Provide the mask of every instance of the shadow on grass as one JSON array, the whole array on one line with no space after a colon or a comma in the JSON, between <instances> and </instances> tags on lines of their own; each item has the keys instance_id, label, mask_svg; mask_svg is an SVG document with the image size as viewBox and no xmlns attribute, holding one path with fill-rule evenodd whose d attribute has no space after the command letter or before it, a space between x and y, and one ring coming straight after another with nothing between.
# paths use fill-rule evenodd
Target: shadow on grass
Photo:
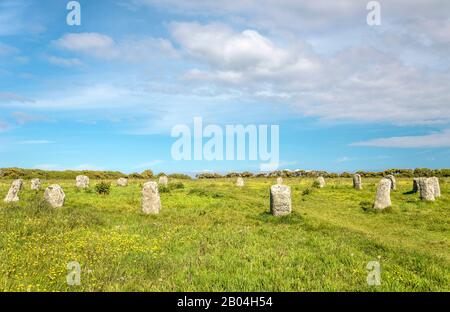
<instances>
[{"instance_id":1,"label":"shadow on grass","mask_svg":"<svg viewBox=\"0 0 450 312\"><path fill-rule=\"evenodd\" d=\"M261 213L256 217L252 218L255 219L264 223L277 224L299 224L304 222L302 217L299 213L295 212L292 212L291 214L284 216L273 216L270 212L266 211Z\"/></svg>"},{"instance_id":2,"label":"shadow on grass","mask_svg":"<svg viewBox=\"0 0 450 312\"><path fill-rule=\"evenodd\" d=\"M392 207L388 207L384 209L376 209L373 207L373 203L372 203L368 201L363 201L359 203L361 208L365 213L391 213L392 211Z\"/></svg>"}]
</instances>

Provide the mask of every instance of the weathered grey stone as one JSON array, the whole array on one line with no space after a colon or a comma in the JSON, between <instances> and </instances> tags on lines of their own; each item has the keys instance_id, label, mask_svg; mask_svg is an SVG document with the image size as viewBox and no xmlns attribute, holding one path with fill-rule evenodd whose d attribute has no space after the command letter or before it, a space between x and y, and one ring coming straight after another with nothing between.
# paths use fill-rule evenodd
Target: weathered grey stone
<instances>
[{"instance_id":1,"label":"weathered grey stone","mask_svg":"<svg viewBox=\"0 0 450 312\"><path fill-rule=\"evenodd\" d=\"M283 178L282 177L278 177L277 180L277 185L282 185L283 183Z\"/></svg>"},{"instance_id":2,"label":"weathered grey stone","mask_svg":"<svg viewBox=\"0 0 450 312\"><path fill-rule=\"evenodd\" d=\"M36 178L31 180L31 190L39 190L41 186L41 183L40 179Z\"/></svg>"},{"instance_id":3,"label":"weathered grey stone","mask_svg":"<svg viewBox=\"0 0 450 312\"><path fill-rule=\"evenodd\" d=\"M237 186L239 187L243 187L244 185L244 179L242 177L238 177L236 183Z\"/></svg>"},{"instance_id":4,"label":"weathered grey stone","mask_svg":"<svg viewBox=\"0 0 450 312\"><path fill-rule=\"evenodd\" d=\"M391 186L392 183L390 179L384 178L378 183L378 184L376 192L376 196L374 206L375 209L379 209L381 210L391 206L391 202L390 193L392 187Z\"/></svg>"},{"instance_id":5,"label":"weathered grey stone","mask_svg":"<svg viewBox=\"0 0 450 312\"><path fill-rule=\"evenodd\" d=\"M420 196L421 200L428 201L435 201L435 186L433 180L430 178L419 178L418 182L419 184L419 188Z\"/></svg>"},{"instance_id":6,"label":"weathered grey stone","mask_svg":"<svg viewBox=\"0 0 450 312\"><path fill-rule=\"evenodd\" d=\"M353 187L358 190L361 190L362 188L362 178L360 174L355 174L353 177Z\"/></svg>"},{"instance_id":7,"label":"weathered grey stone","mask_svg":"<svg viewBox=\"0 0 450 312\"><path fill-rule=\"evenodd\" d=\"M117 185L120 186L124 187L128 185L128 179L126 178L119 178L117 181Z\"/></svg>"},{"instance_id":8,"label":"weathered grey stone","mask_svg":"<svg viewBox=\"0 0 450 312\"><path fill-rule=\"evenodd\" d=\"M291 190L289 186L281 185L273 185L270 189L270 210L273 216L281 216L290 214L292 210L291 203Z\"/></svg>"},{"instance_id":9,"label":"weathered grey stone","mask_svg":"<svg viewBox=\"0 0 450 312\"><path fill-rule=\"evenodd\" d=\"M321 176L317 178L316 181L318 184L319 188L321 188L325 187L325 179Z\"/></svg>"},{"instance_id":10,"label":"weathered grey stone","mask_svg":"<svg viewBox=\"0 0 450 312\"><path fill-rule=\"evenodd\" d=\"M142 209L143 213L148 214L157 214L160 212L161 208L161 204L159 192L158 188L158 184L155 182L148 182L144 184L142 191Z\"/></svg>"},{"instance_id":11,"label":"weathered grey stone","mask_svg":"<svg viewBox=\"0 0 450 312\"><path fill-rule=\"evenodd\" d=\"M80 175L76 177L76 186L79 188L88 188L89 186L89 177L82 175Z\"/></svg>"},{"instance_id":12,"label":"weathered grey stone","mask_svg":"<svg viewBox=\"0 0 450 312\"><path fill-rule=\"evenodd\" d=\"M159 184L166 186L167 186L168 182L168 177L166 176L160 176L159 179Z\"/></svg>"},{"instance_id":13,"label":"weathered grey stone","mask_svg":"<svg viewBox=\"0 0 450 312\"><path fill-rule=\"evenodd\" d=\"M391 182L391 190L396 190L396 180L394 175L390 174L389 176L388 174L385 178L390 180Z\"/></svg>"},{"instance_id":14,"label":"weathered grey stone","mask_svg":"<svg viewBox=\"0 0 450 312\"><path fill-rule=\"evenodd\" d=\"M9 190L4 200L4 202L10 203L11 202L15 202L19 201L19 193L21 190L23 186L23 181L22 179L18 179L13 181Z\"/></svg>"},{"instance_id":15,"label":"weathered grey stone","mask_svg":"<svg viewBox=\"0 0 450 312\"><path fill-rule=\"evenodd\" d=\"M439 179L437 177L433 177L431 178L430 178L433 185L434 193L435 198L437 198L441 197L441 192L440 188Z\"/></svg>"},{"instance_id":16,"label":"weathered grey stone","mask_svg":"<svg viewBox=\"0 0 450 312\"><path fill-rule=\"evenodd\" d=\"M63 206L65 201L65 194L63 190L59 185L55 184L47 187L44 193L44 199L49 203L51 207L55 208L59 208Z\"/></svg>"},{"instance_id":17,"label":"weathered grey stone","mask_svg":"<svg viewBox=\"0 0 450 312\"><path fill-rule=\"evenodd\" d=\"M420 191L419 188L419 179L421 178L414 178L413 181L413 193L416 193Z\"/></svg>"}]
</instances>

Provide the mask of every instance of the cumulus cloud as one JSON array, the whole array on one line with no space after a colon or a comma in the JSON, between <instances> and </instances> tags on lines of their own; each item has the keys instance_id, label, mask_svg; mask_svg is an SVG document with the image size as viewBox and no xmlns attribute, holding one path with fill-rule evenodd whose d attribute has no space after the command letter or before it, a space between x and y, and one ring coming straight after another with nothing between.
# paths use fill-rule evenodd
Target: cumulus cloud
<instances>
[{"instance_id":1,"label":"cumulus cloud","mask_svg":"<svg viewBox=\"0 0 450 312\"><path fill-rule=\"evenodd\" d=\"M450 129L445 129L440 132L435 132L430 134L418 136L404 136L384 138L375 139L351 144L353 146L385 147L388 148L433 148L450 147Z\"/></svg>"},{"instance_id":2,"label":"cumulus cloud","mask_svg":"<svg viewBox=\"0 0 450 312\"><path fill-rule=\"evenodd\" d=\"M55 65L69 67L75 67L83 65L83 63L80 59L76 58L65 58L53 56L49 56L48 59L49 62Z\"/></svg>"},{"instance_id":3,"label":"cumulus cloud","mask_svg":"<svg viewBox=\"0 0 450 312\"><path fill-rule=\"evenodd\" d=\"M116 41L110 36L98 33L68 33L52 43L57 47L66 50L106 60L117 60L134 63L151 59L155 57L158 53L162 55L176 57L176 52L171 43L167 39L149 37L141 38L128 38L120 41Z\"/></svg>"},{"instance_id":4,"label":"cumulus cloud","mask_svg":"<svg viewBox=\"0 0 450 312\"><path fill-rule=\"evenodd\" d=\"M300 115L316 117L326 121L389 122L399 124L433 124L450 122L450 87L447 82L450 78L450 71L430 71L406 65L394 54L366 44L351 47L329 57L320 56L301 40L288 45L277 42L255 30L236 31L227 26L218 24L172 23L171 34L184 53L195 60L199 66L186 72L185 76L187 80L236 91L243 95L258 98L268 94L272 100L281 99Z\"/></svg>"},{"instance_id":5,"label":"cumulus cloud","mask_svg":"<svg viewBox=\"0 0 450 312\"><path fill-rule=\"evenodd\" d=\"M211 24L203 25L196 23L173 23L170 28L173 37L187 55L204 64L209 66L209 71L193 69L186 73L186 78L207 81L214 81L234 84L271 82L291 80L293 75L300 79L314 74L321 69L321 64L303 43L299 41L298 45L304 48L303 50L278 45L269 38L252 29L246 29L240 32L236 32L229 27L221 24Z\"/></svg>"}]
</instances>

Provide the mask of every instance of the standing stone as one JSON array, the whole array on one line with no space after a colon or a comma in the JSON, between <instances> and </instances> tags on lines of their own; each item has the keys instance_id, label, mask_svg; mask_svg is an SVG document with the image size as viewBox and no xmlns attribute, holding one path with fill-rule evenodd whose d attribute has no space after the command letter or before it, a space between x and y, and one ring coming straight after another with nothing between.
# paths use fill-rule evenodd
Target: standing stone
<instances>
[{"instance_id":1,"label":"standing stone","mask_svg":"<svg viewBox=\"0 0 450 312\"><path fill-rule=\"evenodd\" d=\"M414 178L413 181L413 193L416 193L420 191L419 186L419 179L421 178Z\"/></svg>"},{"instance_id":2,"label":"standing stone","mask_svg":"<svg viewBox=\"0 0 450 312\"><path fill-rule=\"evenodd\" d=\"M433 177L429 179L431 179L431 183L433 184L434 194L435 198L437 198L441 197L441 192L439 183L439 179L437 177Z\"/></svg>"},{"instance_id":3,"label":"standing stone","mask_svg":"<svg viewBox=\"0 0 450 312\"><path fill-rule=\"evenodd\" d=\"M432 178L419 178L419 188L420 196L421 200L430 201L434 201L435 199L435 186L433 181Z\"/></svg>"},{"instance_id":4,"label":"standing stone","mask_svg":"<svg viewBox=\"0 0 450 312\"><path fill-rule=\"evenodd\" d=\"M278 177L277 180L277 185L282 185L283 183L283 178L282 177Z\"/></svg>"},{"instance_id":5,"label":"standing stone","mask_svg":"<svg viewBox=\"0 0 450 312\"><path fill-rule=\"evenodd\" d=\"M4 202L10 203L11 202L15 202L19 201L19 197L18 195L23 186L23 181L22 179L18 179L13 181L7 195L6 196L4 200Z\"/></svg>"},{"instance_id":6,"label":"standing stone","mask_svg":"<svg viewBox=\"0 0 450 312\"><path fill-rule=\"evenodd\" d=\"M41 186L41 183L40 179L36 178L31 180L31 190L39 190Z\"/></svg>"},{"instance_id":7,"label":"standing stone","mask_svg":"<svg viewBox=\"0 0 450 312\"><path fill-rule=\"evenodd\" d=\"M281 185L273 185L270 189L270 210L273 216L281 216L290 214L292 210L291 203L291 190L289 186Z\"/></svg>"},{"instance_id":8,"label":"standing stone","mask_svg":"<svg viewBox=\"0 0 450 312\"><path fill-rule=\"evenodd\" d=\"M82 175L80 175L76 177L76 186L79 188L88 188L89 186L89 177Z\"/></svg>"},{"instance_id":9,"label":"standing stone","mask_svg":"<svg viewBox=\"0 0 450 312\"><path fill-rule=\"evenodd\" d=\"M243 187L244 185L244 179L242 177L238 177L236 183L237 186L239 187Z\"/></svg>"},{"instance_id":10,"label":"standing stone","mask_svg":"<svg viewBox=\"0 0 450 312\"><path fill-rule=\"evenodd\" d=\"M59 208L63 206L65 201L65 194L61 187L59 185L55 184L47 187L44 194L44 199L49 203L51 207L55 208Z\"/></svg>"},{"instance_id":11,"label":"standing stone","mask_svg":"<svg viewBox=\"0 0 450 312\"><path fill-rule=\"evenodd\" d=\"M159 184L166 186L167 186L168 182L168 177L166 176L160 176L159 179Z\"/></svg>"},{"instance_id":12,"label":"standing stone","mask_svg":"<svg viewBox=\"0 0 450 312\"><path fill-rule=\"evenodd\" d=\"M117 181L117 185L120 186L124 187L128 185L128 179L126 178L119 178Z\"/></svg>"},{"instance_id":13,"label":"standing stone","mask_svg":"<svg viewBox=\"0 0 450 312\"><path fill-rule=\"evenodd\" d=\"M155 182L148 182L144 184L142 191L142 210L144 214L159 214L159 213L161 209L161 204L160 197L158 189L158 184Z\"/></svg>"},{"instance_id":14,"label":"standing stone","mask_svg":"<svg viewBox=\"0 0 450 312\"><path fill-rule=\"evenodd\" d=\"M362 188L362 179L360 174L355 174L353 177L353 187L358 190L361 190Z\"/></svg>"},{"instance_id":15,"label":"standing stone","mask_svg":"<svg viewBox=\"0 0 450 312\"><path fill-rule=\"evenodd\" d=\"M325 187L325 179L321 176L317 178L316 181L320 189L321 188Z\"/></svg>"},{"instance_id":16,"label":"standing stone","mask_svg":"<svg viewBox=\"0 0 450 312\"><path fill-rule=\"evenodd\" d=\"M382 178L377 187L376 194L375 202L374 205L374 209L379 209L381 210L391 206L391 202L390 193L392 187L391 184L392 184L391 180L387 178Z\"/></svg>"},{"instance_id":17,"label":"standing stone","mask_svg":"<svg viewBox=\"0 0 450 312\"><path fill-rule=\"evenodd\" d=\"M385 178L390 180L391 182L391 190L396 190L396 180L394 175L390 174L389 176L388 174Z\"/></svg>"}]
</instances>

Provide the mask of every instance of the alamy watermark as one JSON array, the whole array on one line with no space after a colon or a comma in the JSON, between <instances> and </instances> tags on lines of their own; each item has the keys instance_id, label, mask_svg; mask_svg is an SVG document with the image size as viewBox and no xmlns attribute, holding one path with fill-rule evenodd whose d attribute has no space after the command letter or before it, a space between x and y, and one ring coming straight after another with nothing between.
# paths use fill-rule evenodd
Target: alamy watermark
<instances>
[{"instance_id":1,"label":"alamy watermark","mask_svg":"<svg viewBox=\"0 0 450 312\"><path fill-rule=\"evenodd\" d=\"M67 264L67 268L69 271L66 277L67 284L70 286L77 286L81 285L81 268L80 264L76 261L72 261Z\"/></svg>"},{"instance_id":2,"label":"alamy watermark","mask_svg":"<svg viewBox=\"0 0 450 312\"><path fill-rule=\"evenodd\" d=\"M70 11L67 15L66 19L67 25L72 26L80 26L81 24L81 6L79 2L77 1L71 1L67 3L66 9Z\"/></svg>"},{"instance_id":3,"label":"alamy watermark","mask_svg":"<svg viewBox=\"0 0 450 312\"><path fill-rule=\"evenodd\" d=\"M188 125L184 124L177 125L172 128L171 137L179 138L172 144L171 151L171 155L174 160L205 160L209 161L218 160L236 160L240 161L247 160L260 162L260 170L265 171L277 170L279 163L279 125L227 125L223 127L216 124L209 124L204 127L202 117L195 117L193 121L193 127L192 131Z\"/></svg>"},{"instance_id":4,"label":"alamy watermark","mask_svg":"<svg viewBox=\"0 0 450 312\"><path fill-rule=\"evenodd\" d=\"M366 9L370 11L367 16L366 20L368 25L371 26L377 26L381 25L381 4L377 1L371 1L367 3Z\"/></svg>"},{"instance_id":5,"label":"alamy watermark","mask_svg":"<svg viewBox=\"0 0 450 312\"><path fill-rule=\"evenodd\" d=\"M368 270L367 279L367 284L370 286L380 286L381 284L381 266L379 262L377 261L371 261L367 264L366 269Z\"/></svg>"}]
</instances>

